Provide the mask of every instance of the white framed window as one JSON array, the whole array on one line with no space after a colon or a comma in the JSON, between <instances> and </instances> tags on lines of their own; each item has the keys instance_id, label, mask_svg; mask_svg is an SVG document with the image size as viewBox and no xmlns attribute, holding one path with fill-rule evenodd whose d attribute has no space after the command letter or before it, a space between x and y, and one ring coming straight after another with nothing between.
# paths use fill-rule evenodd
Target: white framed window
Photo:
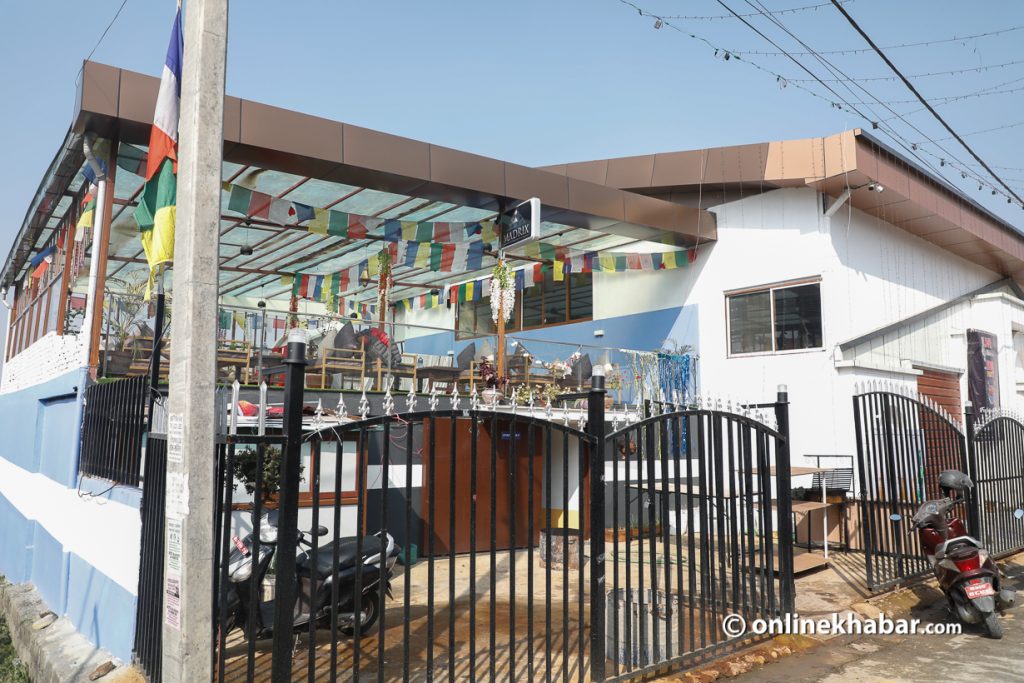
<instances>
[{"instance_id":1,"label":"white framed window","mask_svg":"<svg viewBox=\"0 0 1024 683\"><path fill-rule=\"evenodd\" d=\"M820 278L773 284L726 292L726 311L728 335L728 356L789 352L823 348Z\"/></svg>"}]
</instances>

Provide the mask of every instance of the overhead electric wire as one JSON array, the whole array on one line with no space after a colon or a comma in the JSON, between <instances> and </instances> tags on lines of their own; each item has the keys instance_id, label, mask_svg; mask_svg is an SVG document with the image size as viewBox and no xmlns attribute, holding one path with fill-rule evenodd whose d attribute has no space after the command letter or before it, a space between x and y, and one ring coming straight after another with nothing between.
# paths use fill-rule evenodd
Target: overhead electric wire
<instances>
[{"instance_id":1,"label":"overhead electric wire","mask_svg":"<svg viewBox=\"0 0 1024 683\"><path fill-rule=\"evenodd\" d=\"M832 0L832 3L869 45L900 79L904 84L963 148L998 182L1019 202L1024 204L1024 200L1004 181L997 174L981 157L945 120L934 108L917 90L914 86L847 12L837 0Z\"/></svg>"},{"instance_id":2,"label":"overhead electric wire","mask_svg":"<svg viewBox=\"0 0 1024 683\"><path fill-rule=\"evenodd\" d=\"M76 77L76 84L77 84L84 68L84 63L90 60L102 42L105 38L107 34L119 17L122 11L129 0L123 0L121 4L93 47L83 62L83 66L80 68Z\"/></svg>"},{"instance_id":3,"label":"overhead electric wire","mask_svg":"<svg viewBox=\"0 0 1024 683\"><path fill-rule=\"evenodd\" d=\"M1012 61L993 65L988 65L943 71L909 75L908 78L926 78L940 76L965 74L966 73L978 73L991 70L1004 68L1021 64L1024 64L1024 60L1016 60ZM899 77L893 76L879 76L877 77L858 77L850 79L856 81L865 82L888 81L897 81ZM791 79L791 82L812 82L816 79ZM847 79L820 79L824 82L840 82Z\"/></svg>"},{"instance_id":4,"label":"overhead electric wire","mask_svg":"<svg viewBox=\"0 0 1024 683\"><path fill-rule=\"evenodd\" d=\"M749 27L791 59L798 66L833 95L834 100L797 82L793 86L818 99L825 101L832 107L858 116L893 139L895 143L952 188L956 186L933 164L921 156L918 151L931 157L940 162L940 166L948 166L965 177L969 174L972 179L984 186L993 186L947 151L945 158L932 153L907 140L896 131L878 121L878 116L869 116L825 83L788 52L749 23L741 19ZM663 25L694 40L699 41L715 51L715 55L723 54L725 60L735 59L773 77L784 88L791 84L790 79L752 60L744 58L734 51L720 46L701 36L680 27L660 15L649 12L630 0L618 0L623 4L637 11L640 16L646 16L659 20L655 27ZM885 107L893 114L921 136L927 139L927 135L892 109ZM873 95L836 68L845 78L837 82L853 82L869 96ZM723 3L718 2L736 18L737 13ZM808 54L820 55L809 48ZM953 160L959 162L960 166L956 165Z\"/></svg>"},{"instance_id":5,"label":"overhead electric wire","mask_svg":"<svg viewBox=\"0 0 1024 683\"><path fill-rule=\"evenodd\" d=\"M889 50L928 46L995 36L1024 29L1024 24L1003 29L965 36L954 36L950 38L885 46L880 49ZM791 54L795 56L811 56L811 52L798 52L788 53L781 50L776 52L766 51L745 51L741 54L760 56L774 56L781 57ZM873 52L870 48L851 48L853 49L820 51L816 54L822 55L838 55L865 54Z\"/></svg>"},{"instance_id":6,"label":"overhead electric wire","mask_svg":"<svg viewBox=\"0 0 1024 683\"><path fill-rule=\"evenodd\" d=\"M958 158L950 151L928 136L916 126L894 110L889 104L880 100L857 81L842 81L843 87L853 95L852 85L889 111L895 116L881 122L873 120L872 125L881 129L886 133L901 147L939 177L949 182L940 170L917 154L918 145L909 141L891 126L881 127L882 123L897 118L906 125L940 149L946 155L943 157L921 148L921 152L938 160L940 167L945 167L949 159L950 166L961 173L962 178L966 178L969 172L973 180L992 187L989 183L966 168L967 164ZM777 18L764 14L769 20L789 35L812 54L833 75L839 74L847 78L846 74L832 62L815 51L791 31ZM853 102L845 101L849 106L858 105L872 107L870 102ZM753 0L760 8L765 9L760 0ZM757 9L751 0L745 0L748 5ZM717 0L724 7L732 11L723 1ZM789 58L795 62L802 65L794 56ZM822 83L830 91L835 92L832 88ZM991 86L989 90L1000 86ZM874 109L870 112L875 115ZM859 115L863 115L855 109Z\"/></svg>"},{"instance_id":7,"label":"overhead electric wire","mask_svg":"<svg viewBox=\"0 0 1024 683\"><path fill-rule=\"evenodd\" d=\"M727 15L698 16L678 15L663 15L661 19L691 20L695 21L714 20L723 20L737 18L733 15ZM816 4L777 10L772 10L772 14L782 15L789 14L793 14L809 10L815 10L826 7L831 7L830 1ZM845 4L854 2L856 0L840 0ZM756 16L758 13L741 15L745 17Z\"/></svg>"},{"instance_id":8,"label":"overhead electric wire","mask_svg":"<svg viewBox=\"0 0 1024 683\"><path fill-rule=\"evenodd\" d=\"M786 51L776 42L759 29L737 13L722 0L715 0L719 5L736 16L739 20L773 46L784 53L797 66L815 79L819 77L792 54ZM798 37L790 31L776 18L768 16L769 20L785 31L820 61L833 75L838 74L845 76L845 73L826 60L808 46ZM886 131L895 142L941 177L941 173L918 155L915 152L909 142L902 138L895 130ZM834 95L855 113L868 121L877 120L877 116L873 118L866 115L829 85L818 80L820 84ZM870 92L858 84L853 83L869 96L873 97ZM753 8L758 9L748 0L747 4ZM913 127L919 134L924 136L923 132ZM843 86L850 90L849 85L844 83Z\"/></svg>"}]
</instances>

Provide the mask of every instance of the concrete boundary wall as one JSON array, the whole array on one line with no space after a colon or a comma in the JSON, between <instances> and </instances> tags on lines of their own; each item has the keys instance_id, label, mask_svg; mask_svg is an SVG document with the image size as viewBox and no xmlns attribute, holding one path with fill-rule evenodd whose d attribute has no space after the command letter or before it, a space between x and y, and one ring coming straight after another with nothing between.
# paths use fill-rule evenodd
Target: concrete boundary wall
<instances>
[{"instance_id":1,"label":"concrete boundary wall","mask_svg":"<svg viewBox=\"0 0 1024 683\"><path fill-rule=\"evenodd\" d=\"M27 388L0 395L0 527L0 571L12 584L30 583L50 610L69 621L91 644L108 650L123 661L131 661L139 560L141 490L128 487L112 487L109 481L78 477L82 394L88 378L85 369L76 369Z\"/></svg>"}]
</instances>

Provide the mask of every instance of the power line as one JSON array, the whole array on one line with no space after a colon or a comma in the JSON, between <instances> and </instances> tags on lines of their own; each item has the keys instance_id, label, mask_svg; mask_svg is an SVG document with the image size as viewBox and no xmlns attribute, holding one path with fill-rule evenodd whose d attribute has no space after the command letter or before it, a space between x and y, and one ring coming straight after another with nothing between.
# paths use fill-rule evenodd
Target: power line
<instances>
[{"instance_id":1,"label":"power line","mask_svg":"<svg viewBox=\"0 0 1024 683\"><path fill-rule=\"evenodd\" d=\"M931 97L930 102L934 105L944 105L968 99L1002 95L1015 93L1024 90L1024 86L1020 86L1004 90L998 89L1008 85L1024 81L1024 76L1007 82L979 90L959 95L938 97ZM890 105L912 104L919 103L919 99L906 99L904 100L888 100L883 103ZM925 110L921 108L906 113L906 115Z\"/></svg>"},{"instance_id":2,"label":"power line","mask_svg":"<svg viewBox=\"0 0 1024 683\"><path fill-rule=\"evenodd\" d=\"M885 46L879 49L891 50L935 45L970 40L979 38L995 36L1024 29L1024 24L1003 29L965 36L954 36L950 38L932 40L913 43L908 43ZM768 51L742 51L743 55L770 56L787 56L791 54L795 56L812 56L813 52L799 52L787 53L781 50L776 52ZM854 49L821 51L816 53L820 55L840 55L863 54L872 52L871 48L858 48Z\"/></svg>"},{"instance_id":3,"label":"power line","mask_svg":"<svg viewBox=\"0 0 1024 683\"><path fill-rule=\"evenodd\" d=\"M1011 123L994 127L960 134L964 137L972 136L1024 126L1024 121ZM934 140L935 142L946 141L954 139L951 135L943 138L938 138ZM927 142L933 142L930 140L920 141L916 144L923 144ZM998 168L1007 169L1007 167L1002 167L993 165L993 168ZM1008 170L1022 170L1012 168Z\"/></svg>"},{"instance_id":4,"label":"power line","mask_svg":"<svg viewBox=\"0 0 1024 683\"><path fill-rule=\"evenodd\" d=\"M886 103L881 101L863 86L849 78L840 68L809 46L788 28L779 19L764 13L767 9L759 0L755 0L756 5L749 0L745 0L748 5L755 9L761 8L761 14L795 40L811 54L830 74L843 76L846 80L842 82L842 86L853 95L851 83L866 95L895 115L900 116ZM788 58L816 79L820 84L838 97L858 115L869 121L875 121L879 118L869 102L860 102L852 103L841 96L830 86L822 81L801 62L743 19L742 21L773 45L787 54ZM908 153L934 172L937 176L942 177L942 173L916 153L916 147L910 143L893 128L882 130ZM855 105L868 106L873 118L869 118L857 109ZM924 133L911 123L900 117L902 121L920 135L927 137ZM728 11L735 12L721 0L715 0ZM873 128L879 128L878 124L873 122Z\"/></svg>"},{"instance_id":5,"label":"power line","mask_svg":"<svg viewBox=\"0 0 1024 683\"><path fill-rule=\"evenodd\" d=\"M968 73L978 73L991 70L1004 68L1015 65L1024 64L1024 60L1017 60L994 65L986 65L975 67L910 75L907 77L915 79L949 75L956 75ZM899 79L895 76L881 76L877 77L864 77L852 78L852 80L863 82L894 81ZM791 79L791 82L812 82L816 79ZM820 79L824 82L840 82L846 79Z\"/></svg>"},{"instance_id":6,"label":"power line","mask_svg":"<svg viewBox=\"0 0 1024 683\"><path fill-rule=\"evenodd\" d=\"M80 77L84 68L84 63L90 60L104 39L111 28L117 20L128 1L129 0L123 0L120 6L100 36L96 43L83 62L83 66L80 68L76 77L76 86Z\"/></svg>"},{"instance_id":7,"label":"power line","mask_svg":"<svg viewBox=\"0 0 1024 683\"><path fill-rule=\"evenodd\" d=\"M855 20L851 17L837 0L832 0L832 3L851 25L900 79L904 84L942 125L978 163L1018 201L1024 204L1024 200L991 169L988 165L946 121L934 108L917 90L913 85L871 39Z\"/></svg>"},{"instance_id":8,"label":"power line","mask_svg":"<svg viewBox=\"0 0 1024 683\"><path fill-rule=\"evenodd\" d=\"M661 16L662 19L691 20L696 21L733 19L738 18L731 14L726 15L700 16L676 15L665 15ZM798 7L771 11L771 14L776 15L794 14L809 10L816 10L826 7L831 7L830 1L817 4L809 5ZM738 16L745 17L757 16L758 12L757 13L745 14ZM854 2L856 0L839 0L845 4Z\"/></svg>"}]
</instances>

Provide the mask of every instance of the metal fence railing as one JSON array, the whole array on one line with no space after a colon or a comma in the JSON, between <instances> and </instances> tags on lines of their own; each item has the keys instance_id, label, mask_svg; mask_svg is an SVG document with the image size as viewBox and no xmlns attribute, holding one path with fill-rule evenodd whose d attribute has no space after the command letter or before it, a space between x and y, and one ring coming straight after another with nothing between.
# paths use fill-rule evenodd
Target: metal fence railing
<instances>
[{"instance_id":1,"label":"metal fence railing","mask_svg":"<svg viewBox=\"0 0 1024 683\"><path fill-rule=\"evenodd\" d=\"M149 377L137 376L115 381L90 385L85 391L81 449L79 467L80 474L103 478L119 484L139 486L144 437L147 427L147 412L150 399L149 390Z\"/></svg>"}]
</instances>

